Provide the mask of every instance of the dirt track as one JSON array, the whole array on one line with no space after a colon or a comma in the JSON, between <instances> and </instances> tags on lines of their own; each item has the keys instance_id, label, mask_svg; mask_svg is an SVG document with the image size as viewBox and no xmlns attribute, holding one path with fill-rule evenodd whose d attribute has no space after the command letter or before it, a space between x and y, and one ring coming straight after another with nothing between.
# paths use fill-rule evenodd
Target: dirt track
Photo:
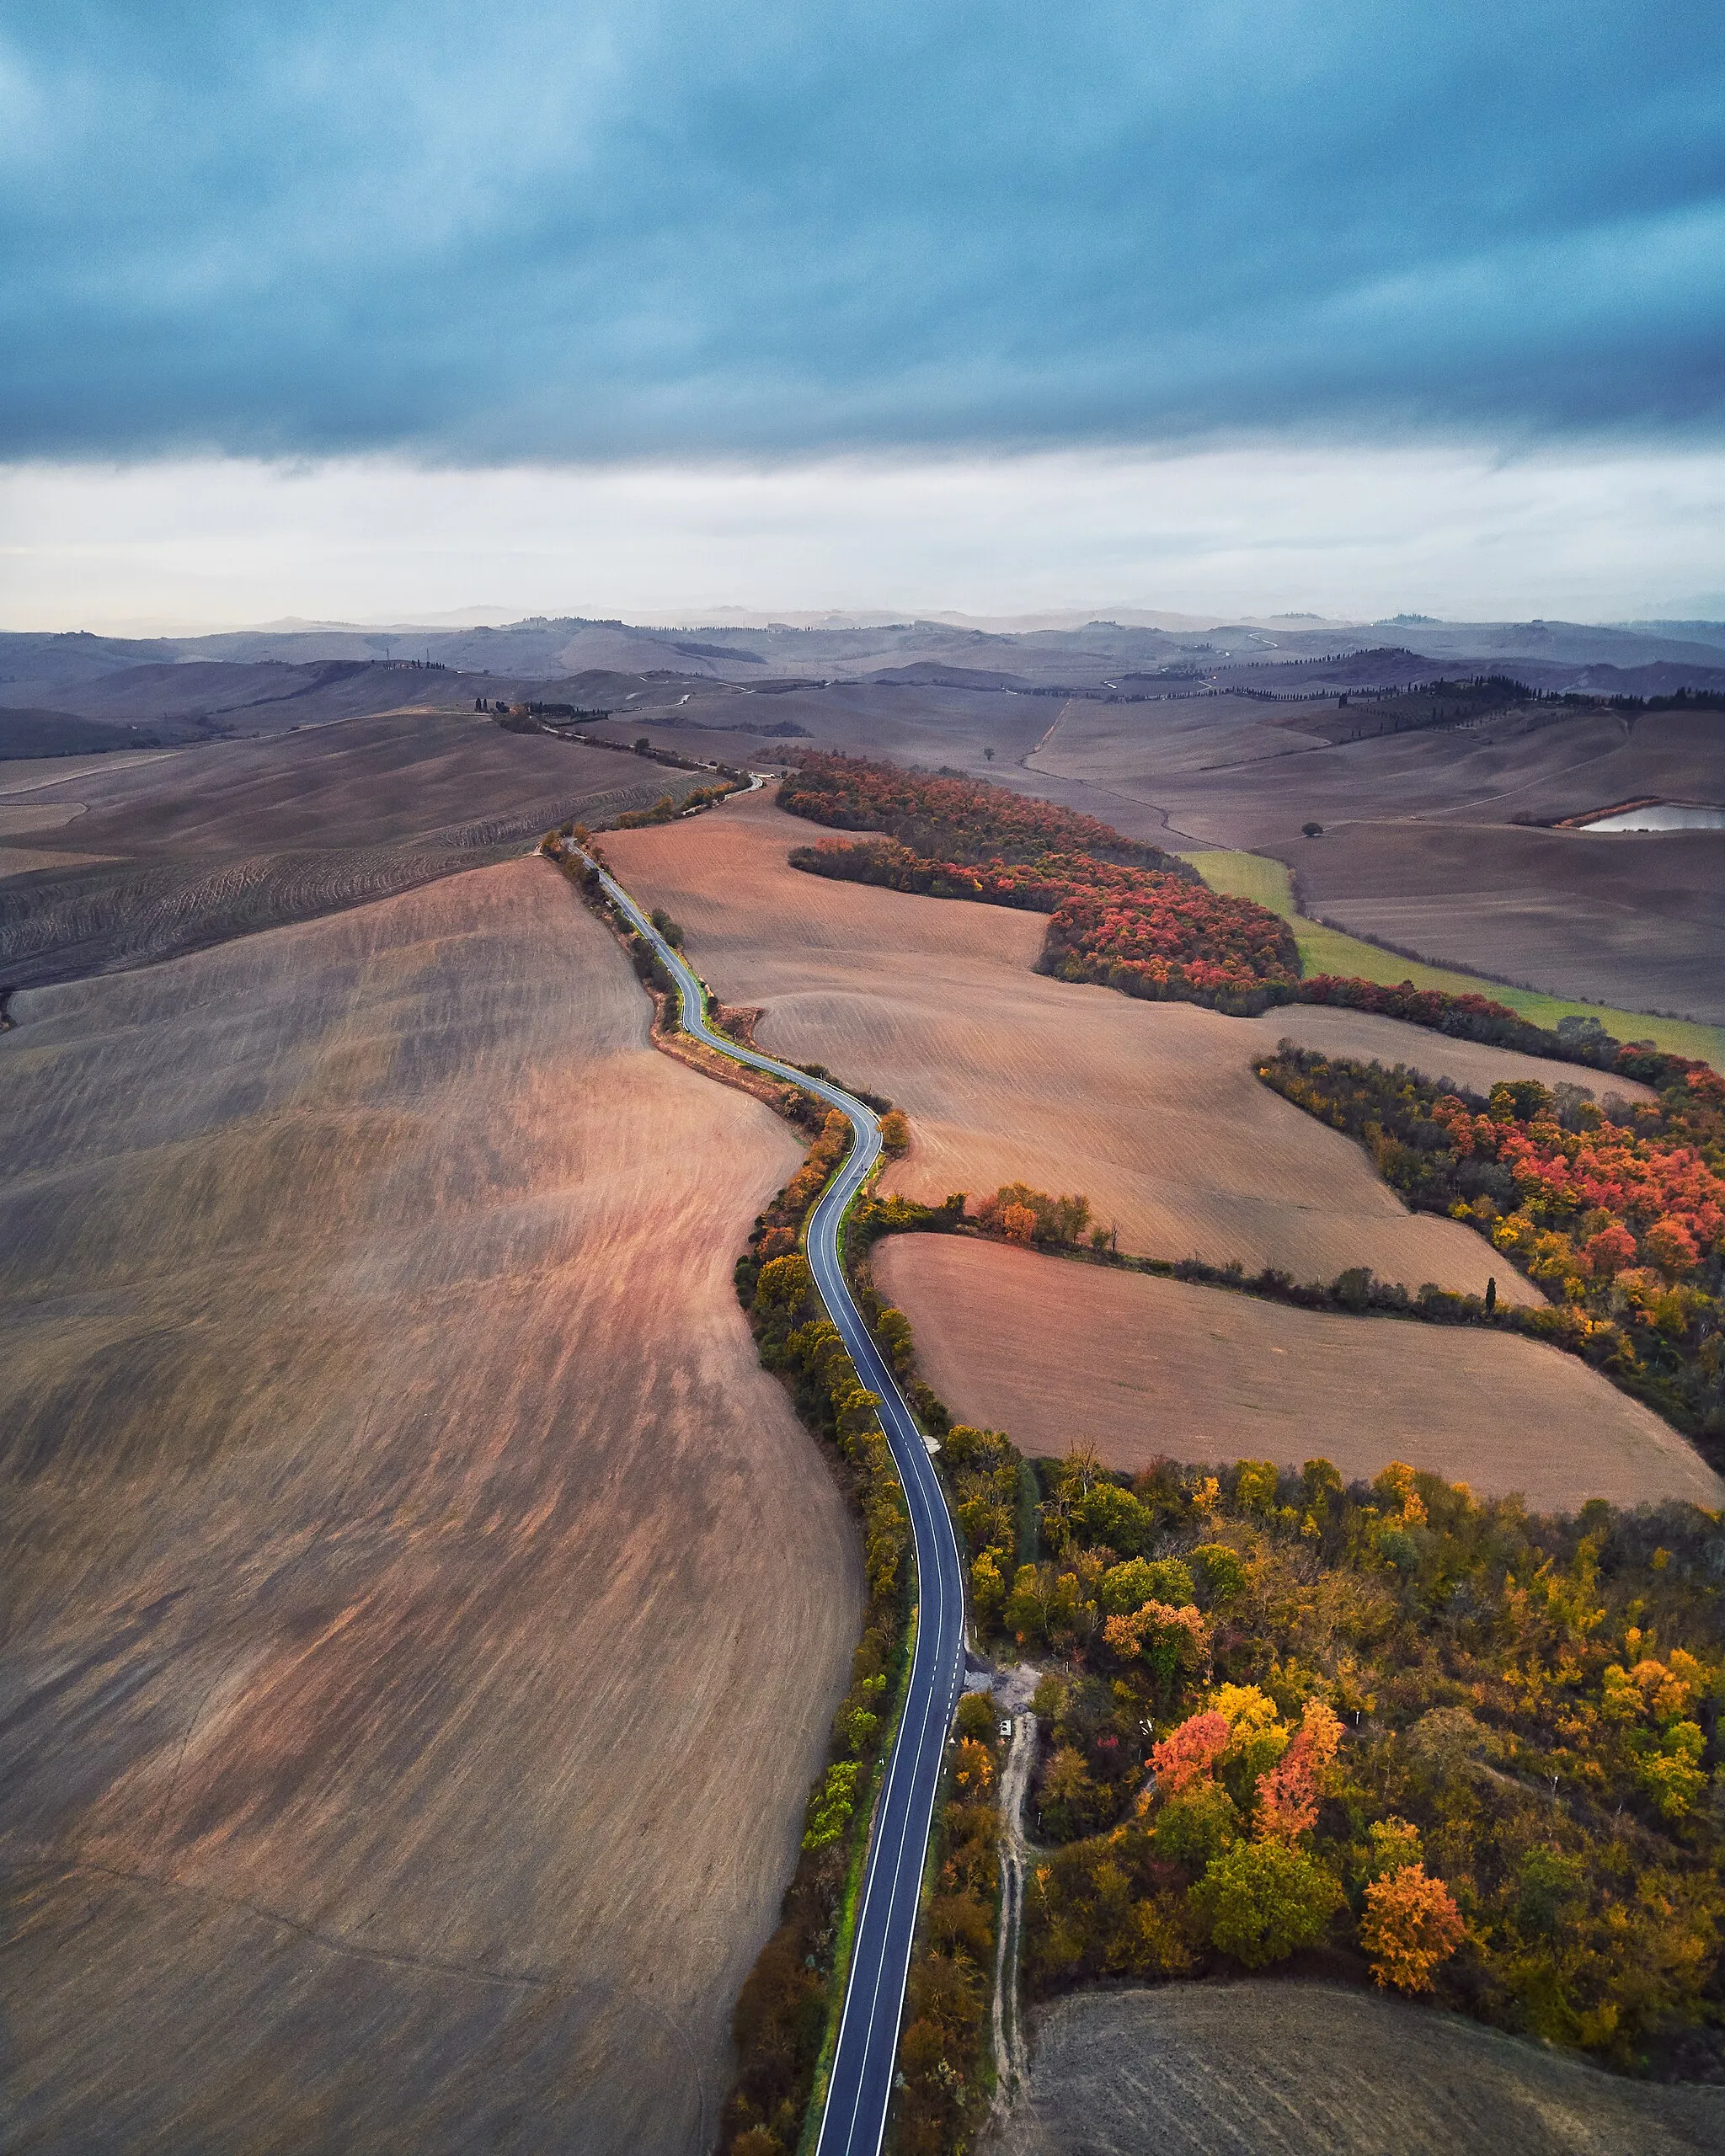
<instances>
[{"instance_id":1,"label":"dirt track","mask_svg":"<svg viewBox=\"0 0 1725 2156\"><path fill-rule=\"evenodd\" d=\"M1650 2086L1618 2079L1549 2051L1407 2003L1327 1984L1258 1979L1069 1998L1039 2015L1033 2047L1032 2102L984 2147L987 2156L1473 2156L1489 2148L1507 2156L1687 2156L1725 2147L1725 2089Z\"/></svg>"},{"instance_id":2,"label":"dirt track","mask_svg":"<svg viewBox=\"0 0 1725 2156\"><path fill-rule=\"evenodd\" d=\"M618 952L545 864L521 861L162 967L17 996L0 1050L3 1661L0 1765L10 2149L61 2152L568 2150L705 2156L727 2070L729 2010L791 1869L801 1807L861 1610L854 1540L825 1469L756 1359L728 1275L750 1217L798 1157L796 1142L765 1109L649 1050L645 1004Z\"/></svg>"},{"instance_id":3,"label":"dirt track","mask_svg":"<svg viewBox=\"0 0 1725 2156\"><path fill-rule=\"evenodd\" d=\"M959 1420L1007 1430L1026 1452L1055 1455L1087 1439L1110 1466L1138 1470L1161 1454L1194 1461L1265 1457L1289 1465L1325 1456L1348 1478L1373 1476L1393 1459L1433 1470L1486 1496L1520 1492L1535 1509L1568 1511L1595 1495L1626 1505L1674 1497L1717 1508L1725 1487L1675 1431L1571 1356L1505 1335L1295 1309L1234 1294L945 1236L898 1236L877 1248L876 1282L912 1321L922 1373Z\"/></svg>"},{"instance_id":4,"label":"dirt track","mask_svg":"<svg viewBox=\"0 0 1725 2156\"><path fill-rule=\"evenodd\" d=\"M950 1190L985 1191L1009 1179L1088 1195L1103 1221L1118 1220L1122 1246L1155 1256L1279 1264L1300 1278L1327 1278L1363 1262L1387 1278L1480 1290L1495 1273L1501 1294L1534 1296L1475 1235L1450 1222L1408 1215L1351 1143L1266 1091L1252 1065L1284 1033L1333 1051L1407 1059L1476 1083L1531 1072L1598 1085L1597 1074L1445 1041L1417 1028L1339 1011L1297 1008L1240 1022L1188 1005L1136 1003L1107 990L1060 984L1030 971L1045 928L1039 915L815 878L788 868L787 851L824 835L755 796L686 824L611 835L606 851L637 895L666 906L688 930L690 953L724 1000L767 1006L756 1036L764 1045L891 1096L912 1116L916 1149L892 1178L896 1187L937 1201Z\"/></svg>"}]
</instances>

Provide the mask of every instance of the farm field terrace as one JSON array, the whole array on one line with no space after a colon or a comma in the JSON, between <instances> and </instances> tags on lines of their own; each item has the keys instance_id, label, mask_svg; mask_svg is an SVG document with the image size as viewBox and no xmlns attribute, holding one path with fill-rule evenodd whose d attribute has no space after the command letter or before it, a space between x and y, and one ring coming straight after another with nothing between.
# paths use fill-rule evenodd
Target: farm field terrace
<instances>
[{"instance_id":1,"label":"farm field terrace","mask_svg":"<svg viewBox=\"0 0 1725 2156\"><path fill-rule=\"evenodd\" d=\"M1565 1016L1591 1017L1621 1041L1650 1038L1664 1049L1725 1068L1725 1028L1516 988L1479 976L1410 958L1300 914L1295 901L1290 869L1283 860L1235 850L1187 849L1181 852L1214 890L1247 898L1280 915L1292 927L1305 974L1359 978L1393 987L1410 979L1415 987L1458 995L1477 994L1509 1006L1535 1025L1552 1031Z\"/></svg>"},{"instance_id":2,"label":"farm field terrace","mask_svg":"<svg viewBox=\"0 0 1725 2156\"><path fill-rule=\"evenodd\" d=\"M1466 1083L1530 1075L1633 1091L1594 1072L1444 1038L1397 1022L1340 1010L1294 1006L1240 1021L1187 1004L1135 1002L1108 990L1054 981L1031 971L1046 925L1037 915L814 878L788 867L788 851L808 842L810 829L757 792L686 824L606 835L605 854L638 899L665 908L686 930L690 955L724 1001L766 1007L756 1038L774 1053L817 1062L892 1098L911 1115L916 1143L888 1187L937 1204L951 1190L985 1193L1007 1181L1087 1193L1102 1220L1118 1223L1121 1247L1158 1256L1279 1265L1300 1279L1328 1278L1362 1263L1385 1278L1479 1293L1493 1273L1503 1295L1535 1294L1469 1232L1445 1219L1412 1218L1384 1188L1356 1147L1266 1094L1252 1066L1283 1035L1343 1053L1430 1065Z\"/></svg>"},{"instance_id":3,"label":"farm field terrace","mask_svg":"<svg viewBox=\"0 0 1725 2156\"><path fill-rule=\"evenodd\" d=\"M802 1150L768 1110L649 1049L647 1004L621 952L547 864L521 859L151 969L17 995L0 1050L5 1716L0 1758L10 2145L41 2150L568 2149L671 2156L711 2145L729 2067L729 2014L793 1865L805 1793L848 1673L862 1598L855 1535L828 1470L756 1358L729 1276L751 1218Z\"/></svg>"},{"instance_id":4,"label":"farm field terrace","mask_svg":"<svg viewBox=\"0 0 1725 2156\"><path fill-rule=\"evenodd\" d=\"M1007 1431L1025 1453L1054 1457L1087 1443L1108 1468L1139 1471L1162 1455L1200 1462L1264 1457L1290 1467L1321 1455L1350 1479L1370 1479L1397 1459L1489 1496L1520 1492L1535 1511L1569 1511L1596 1496L1622 1506L1674 1498L1713 1508L1725 1502L1725 1486L1677 1431L1575 1358L1540 1343L1499 1333L1291 1308L1226 1290L1108 1269L949 1235L911 1234L878 1244L872 1262L879 1291L911 1320L921 1371L958 1422Z\"/></svg>"}]
</instances>

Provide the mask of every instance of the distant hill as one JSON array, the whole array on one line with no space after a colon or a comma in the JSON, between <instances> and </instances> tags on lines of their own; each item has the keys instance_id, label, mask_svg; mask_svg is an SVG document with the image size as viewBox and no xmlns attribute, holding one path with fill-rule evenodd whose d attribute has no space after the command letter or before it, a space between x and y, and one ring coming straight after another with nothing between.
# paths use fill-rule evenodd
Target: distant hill
<instances>
[{"instance_id":1,"label":"distant hill","mask_svg":"<svg viewBox=\"0 0 1725 2156\"><path fill-rule=\"evenodd\" d=\"M1725 627L1704 622L1611 627L1554 622L1461 623L1404 616L1387 646L1382 627L1350 632L1305 617L1178 629L1130 619L1008 632L949 619L669 628L575 616L533 616L509 625L412 628L297 624L195 637L120 639L80 632L0 634L0 706L20 715L3 738L113 746L264 733L405 707L472 712L477 701L553 700L641 711L692 696L837 682L852 696L881 691L1181 695L1227 686L1293 693L1399 686L1434 677L1506 672L1538 689L1643 696L1719 687L1725 676ZM119 730L109 735L76 731L71 722L97 722Z\"/></svg>"},{"instance_id":2,"label":"distant hill","mask_svg":"<svg viewBox=\"0 0 1725 2156\"><path fill-rule=\"evenodd\" d=\"M60 710L29 708L0 708L0 760L105 753L115 750L168 745L158 729L97 721Z\"/></svg>"}]
</instances>

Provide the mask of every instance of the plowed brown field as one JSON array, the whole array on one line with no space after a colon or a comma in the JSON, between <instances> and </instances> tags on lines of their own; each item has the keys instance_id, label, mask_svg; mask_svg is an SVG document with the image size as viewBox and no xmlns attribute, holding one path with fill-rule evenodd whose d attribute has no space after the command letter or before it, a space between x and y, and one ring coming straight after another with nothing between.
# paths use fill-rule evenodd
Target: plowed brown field
<instances>
[{"instance_id":1,"label":"plowed brown field","mask_svg":"<svg viewBox=\"0 0 1725 2156\"><path fill-rule=\"evenodd\" d=\"M692 789L697 778L627 755L543 737L507 734L479 715L408 711L321 725L269 740L215 743L159 759L67 760L64 780L0 798L0 818L27 814L33 825L12 824L0 880L0 986L20 989L158 962L236 937L355 907L522 853L547 826L578 815L595 820ZM62 832L44 824L57 809L76 816Z\"/></svg>"},{"instance_id":2,"label":"plowed brown field","mask_svg":"<svg viewBox=\"0 0 1725 2156\"><path fill-rule=\"evenodd\" d=\"M1161 1455L1199 1461L1265 1457L1289 1465L1322 1455L1352 1480L1400 1459L1492 1496L1519 1491L1535 1509L1569 1511L1593 1496L1629 1505L1673 1497L1717 1508L1725 1487L1669 1426L1571 1356L1514 1337L1381 1318L1304 1311L1219 1289L1096 1267L953 1236L896 1236L876 1249L876 1283L912 1320L922 1373L959 1420L1007 1431L1026 1452L1049 1455L1088 1440L1108 1465L1135 1470Z\"/></svg>"},{"instance_id":3,"label":"plowed brown field","mask_svg":"<svg viewBox=\"0 0 1725 2156\"><path fill-rule=\"evenodd\" d=\"M644 1001L618 951L542 862L520 861L143 971L18 995L0 1050L0 1825L9 2148L145 2152L702 2152L712 2145L736 1988L772 1921L862 1604L853 1537L827 1471L756 1358L729 1276L750 1219L799 1150L768 1111L649 1050Z\"/></svg>"},{"instance_id":4,"label":"plowed brown field","mask_svg":"<svg viewBox=\"0 0 1725 2156\"><path fill-rule=\"evenodd\" d=\"M1028 760L1032 782L1087 789L1081 805L1140 836L1146 816L1212 843L1273 852L1295 869L1304 910L1402 951L1562 995L1719 1022L1725 1016L1725 835L1704 831L1608 837L1514 826L1517 814L1546 821L1633 799L1721 800L1725 728L1717 713L1526 707L1472 728L1407 732L1330 745L1300 732L1300 709L1220 696L1163 705L1112 706L1074 700ZM1308 819L1325 825L1320 841L1300 837Z\"/></svg>"},{"instance_id":5,"label":"plowed brown field","mask_svg":"<svg viewBox=\"0 0 1725 2156\"><path fill-rule=\"evenodd\" d=\"M1327 1278L1361 1262L1388 1278L1481 1291L1494 1273L1502 1294L1535 1298L1478 1237L1452 1222L1408 1214L1353 1145L1258 1084L1252 1062L1284 1033L1329 1050L1404 1059L1477 1084L1519 1074L1598 1085L1598 1074L1456 1043L1394 1022L1305 1007L1236 1021L1188 1005L1137 1003L1104 989L1072 986L1032 973L1045 923L1030 914L820 879L788 868L787 851L824 835L756 794L687 823L606 836L606 855L637 896L666 907L687 928L691 955L722 999L767 1006L756 1036L763 1045L889 1095L914 1118L915 1150L891 1177L895 1187L937 1201L951 1190L986 1191L1009 1179L1088 1195L1103 1220L1118 1221L1121 1246L1158 1256L1280 1265L1300 1278Z\"/></svg>"},{"instance_id":6,"label":"plowed brown field","mask_svg":"<svg viewBox=\"0 0 1725 2156\"><path fill-rule=\"evenodd\" d=\"M1570 2058L1414 2004L1327 1984L1257 1979L1231 1984L1184 1985L1063 1999L1037 2019L1029 2103L985 2145L991 2156L1471 2156L1489 2148L1509 2156L1690 2156L1725 2146L1725 2090L1707 2087L1659 2087L1617 2079Z\"/></svg>"}]
</instances>

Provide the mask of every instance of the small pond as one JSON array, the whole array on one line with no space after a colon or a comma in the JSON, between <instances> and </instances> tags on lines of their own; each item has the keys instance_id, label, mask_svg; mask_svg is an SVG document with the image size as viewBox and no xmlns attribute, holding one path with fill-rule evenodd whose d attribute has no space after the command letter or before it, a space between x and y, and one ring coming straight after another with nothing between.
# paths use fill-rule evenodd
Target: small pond
<instances>
[{"instance_id":1,"label":"small pond","mask_svg":"<svg viewBox=\"0 0 1725 2156\"><path fill-rule=\"evenodd\" d=\"M1585 831L1599 833L1621 832L1655 832L1684 830L1725 830L1725 807L1690 803L1658 803L1648 806L1621 811L1578 826Z\"/></svg>"}]
</instances>

